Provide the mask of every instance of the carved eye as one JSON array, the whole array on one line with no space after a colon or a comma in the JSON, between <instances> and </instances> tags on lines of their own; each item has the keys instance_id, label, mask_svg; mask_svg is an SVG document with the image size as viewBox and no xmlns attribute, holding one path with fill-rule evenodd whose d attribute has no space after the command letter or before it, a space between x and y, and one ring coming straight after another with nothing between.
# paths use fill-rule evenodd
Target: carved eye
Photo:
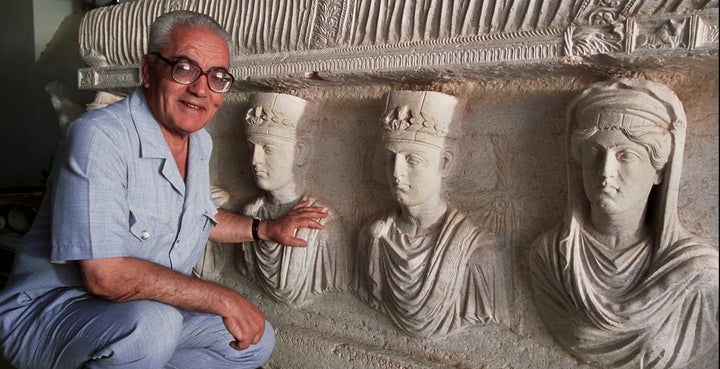
<instances>
[{"instance_id":1,"label":"carved eye","mask_svg":"<svg viewBox=\"0 0 720 369\"><path fill-rule=\"evenodd\" d=\"M424 162L425 162L425 160L422 156L413 154L412 155L408 155L406 158L406 161L411 164L420 164Z\"/></svg>"},{"instance_id":2,"label":"carved eye","mask_svg":"<svg viewBox=\"0 0 720 369\"><path fill-rule=\"evenodd\" d=\"M616 156L618 160L624 162L628 162L641 161L643 158L641 154L633 150L622 150L618 152Z\"/></svg>"},{"instance_id":3,"label":"carved eye","mask_svg":"<svg viewBox=\"0 0 720 369\"><path fill-rule=\"evenodd\" d=\"M267 145L263 147L265 154L271 154L277 152L277 148L271 145Z\"/></svg>"},{"instance_id":4,"label":"carved eye","mask_svg":"<svg viewBox=\"0 0 720 369\"><path fill-rule=\"evenodd\" d=\"M602 152L601 149L596 146L590 145L583 147L582 151L581 152L582 157L584 160L597 161L602 156Z\"/></svg>"}]
</instances>

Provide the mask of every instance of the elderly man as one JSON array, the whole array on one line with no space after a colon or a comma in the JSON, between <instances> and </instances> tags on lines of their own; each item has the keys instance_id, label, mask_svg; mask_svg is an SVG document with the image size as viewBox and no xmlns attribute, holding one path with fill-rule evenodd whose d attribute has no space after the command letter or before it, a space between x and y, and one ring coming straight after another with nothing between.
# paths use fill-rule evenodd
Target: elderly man
<instances>
[{"instance_id":1,"label":"elderly man","mask_svg":"<svg viewBox=\"0 0 720 369\"><path fill-rule=\"evenodd\" d=\"M311 147L309 140L308 104L305 100L291 95L275 93L260 93L253 96L245 121L245 129L251 150L251 160L256 183L265 192L261 196L249 202L244 209L243 214L260 219L272 219L283 215L300 202L308 201L315 206L320 206L317 198L305 188L305 171L311 156ZM298 236L307 241L307 246L303 248L289 247L271 240L261 240L244 243L237 260L237 267L245 276L254 281L273 299L289 306L298 307L310 302L316 297L327 292L345 289L347 282L347 262L348 248L343 225L339 216L323 205L330 216L318 221L325 226L325 230L305 229L298 230Z\"/></svg>"},{"instance_id":2,"label":"elderly man","mask_svg":"<svg viewBox=\"0 0 720 369\"><path fill-rule=\"evenodd\" d=\"M572 101L568 110L568 207L564 221L535 240L531 257L531 268L535 297L539 312L549 330L561 345L581 360L608 368L685 368L718 341L718 250L687 232L679 222L677 211L678 193L687 121L682 104L673 92L661 84L638 79L619 79L592 84Z\"/></svg>"},{"instance_id":3,"label":"elderly man","mask_svg":"<svg viewBox=\"0 0 720 369\"><path fill-rule=\"evenodd\" d=\"M443 198L442 183L450 171L454 156L448 141L456 132L453 125L459 123L462 109L455 97L436 92L395 91L388 95L385 115L382 121L383 137L388 182L397 205L395 209L372 220L364 227L359 236L358 262L354 287L360 299L387 314L402 331L412 336L423 337L437 337L455 332L472 324L505 320L507 307L494 236L460 211L449 206Z\"/></svg>"},{"instance_id":4,"label":"elderly man","mask_svg":"<svg viewBox=\"0 0 720 369\"><path fill-rule=\"evenodd\" d=\"M274 334L261 311L233 290L189 276L208 238L222 242L238 242L256 239L275 239L287 245L304 246L306 242L292 236L301 227L324 228L315 220L326 217L322 209L299 204L282 219L258 221L217 209L211 199L209 179L210 137L204 129L222 103L234 80L228 70L231 53L227 32L210 17L182 10L161 16L151 25L148 52L142 59L143 84L129 97L104 109L89 112L70 125L65 144L57 160L44 202L34 225L19 247L15 267L5 290L0 295L0 337L3 355L18 368L255 368L267 360L274 345Z\"/></svg>"}]
</instances>

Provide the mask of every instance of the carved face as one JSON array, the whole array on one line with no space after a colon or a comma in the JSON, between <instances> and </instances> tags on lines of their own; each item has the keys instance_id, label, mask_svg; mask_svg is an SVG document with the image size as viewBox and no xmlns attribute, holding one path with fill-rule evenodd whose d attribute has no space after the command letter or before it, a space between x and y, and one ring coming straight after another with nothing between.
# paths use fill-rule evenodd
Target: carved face
<instances>
[{"instance_id":1,"label":"carved face","mask_svg":"<svg viewBox=\"0 0 720 369\"><path fill-rule=\"evenodd\" d=\"M630 210L644 207L653 185L659 183L661 178L661 171L654 168L645 147L628 139L619 129L612 129L599 131L582 143L580 149L583 177L584 190L590 202L593 213L612 215L624 213Z\"/></svg>"},{"instance_id":2,"label":"carved face","mask_svg":"<svg viewBox=\"0 0 720 369\"><path fill-rule=\"evenodd\" d=\"M159 60L151 64L146 55L143 61L143 84L146 90L146 96L148 104L153 115L160 123L164 130L174 135L184 136L203 128L211 119L220 107L225 95L209 89L206 76L201 76L192 84L184 85L173 80L171 76L171 66ZM229 68L229 51L223 38L208 30L197 28L177 27L172 30L168 46L160 52L162 56L172 61L183 59L196 64L204 71L214 67Z\"/></svg>"},{"instance_id":3,"label":"carved face","mask_svg":"<svg viewBox=\"0 0 720 369\"><path fill-rule=\"evenodd\" d=\"M444 169L448 164L442 150L427 145L408 142L391 141L385 144L386 170L391 190L396 200L401 206L410 207L426 204L429 200L440 197L442 188L442 179L444 175Z\"/></svg>"},{"instance_id":4,"label":"carved face","mask_svg":"<svg viewBox=\"0 0 720 369\"><path fill-rule=\"evenodd\" d=\"M295 166L295 162L296 142L265 135L252 135L247 139L251 150L253 168L257 185L262 189L266 191L275 191L284 187L295 180L293 171Z\"/></svg>"}]
</instances>

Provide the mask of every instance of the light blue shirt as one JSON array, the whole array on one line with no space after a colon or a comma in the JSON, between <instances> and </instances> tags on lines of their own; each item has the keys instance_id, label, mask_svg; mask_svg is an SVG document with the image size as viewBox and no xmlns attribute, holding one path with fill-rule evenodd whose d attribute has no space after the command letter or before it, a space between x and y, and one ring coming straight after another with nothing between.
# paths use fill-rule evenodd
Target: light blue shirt
<instances>
[{"instance_id":1,"label":"light blue shirt","mask_svg":"<svg viewBox=\"0 0 720 369\"><path fill-rule=\"evenodd\" d=\"M22 292L32 299L54 289L64 287L77 288L80 295L85 293L76 260L115 257L135 257L148 260L188 275L200 258L211 229L217 209L211 198L209 176L209 162L212 146L210 135L204 129L190 135L187 180L183 181L159 126L148 108L143 91L140 87L128 98L104 108L86 113L69 126L65 143L57 158L43 203L31 230L24 238L18 249L13 272L4 291L0 292L0 314L9 307L1 305L18 303L12 296Z\"/></svg>"}]
</instances>

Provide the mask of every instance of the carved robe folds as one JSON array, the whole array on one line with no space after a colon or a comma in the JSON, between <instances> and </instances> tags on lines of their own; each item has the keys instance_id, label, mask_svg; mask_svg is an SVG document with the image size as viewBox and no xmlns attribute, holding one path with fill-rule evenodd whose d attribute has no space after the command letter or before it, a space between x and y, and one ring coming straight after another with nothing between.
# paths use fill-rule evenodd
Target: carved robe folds
<instances>
[{"instance_id":1,"label":"carved robe folds","mask_svg":"<svg viewBox=\"0 0 720 369\"><path fill-rule=\"evenodd\" d=\"M571 352L587 361L615 368L682 368L704 351L717 339L718 295L718 251L690 237L684 237L653 256L653 242L648 239L627 249L619 256L610 258L605 247L579 228L568 239L559 228L545 234L535 242L536 251L532 265L536 302L548 329L559 342Z\"/></svg>"},{"instance_id":2,"label":"carved robe folds","mask_svg":"<svg viewBox=\"0 0 720 369\"><path fill-rule=\"evenodd\" d=\"M296 236L307 241L307 247L288 247L272 241L243 242L241 253L237 260L237 267L243 275L252 280L276 301L292 306L302 306L322 293L346 289L347 282L347 270L346 263L347 251L339 219L331 211L328 217L319 222L327 228L321 231L308 228L299 229ZM266 219L275 219L286 212L272 209L272 204L267 202L265 197L260 197L246 207L245 215ZM311 206L321 206L316 199L305 197L311 201Z\"/></svg>"},{"instance_id":3,"label":"carved robe folds","mask_svg":"<svg viewBox=\"0 0 720 369\"><path fill-rule=\"evenodd\" d=\"M456 210L449 208L443 222L429 234L419 237L411 237L401 232L394 224L396 214L392 213L375 220L361 232L358 272L355 288L360 299L389 316L396 326L409 335L418 337L443 336L475 323L497 322L503 320L506 315L506 306L502 284L502 273L495 270L499 267L495 249L495 238L491 233L474 225L469 218Z\"/></svg>"},{"instance_id":4,"label":"carved robe folds","mask_svg":"<svg viewBox=\"0 0 720 369\"><path fill-rule=\"evenodd\" d=\"M718 249L687 232L679 221L677 210L678 194L687 122L682 104L672 91L658 83L637 79L619 79L592 84L572 101L568 110L568 208L563 222L534 240L530 263L536 303L540 314L550 332L565 349L584 361L607 368L684 368L713 346L718 337Z\"/></svg>"}]
</instances>

